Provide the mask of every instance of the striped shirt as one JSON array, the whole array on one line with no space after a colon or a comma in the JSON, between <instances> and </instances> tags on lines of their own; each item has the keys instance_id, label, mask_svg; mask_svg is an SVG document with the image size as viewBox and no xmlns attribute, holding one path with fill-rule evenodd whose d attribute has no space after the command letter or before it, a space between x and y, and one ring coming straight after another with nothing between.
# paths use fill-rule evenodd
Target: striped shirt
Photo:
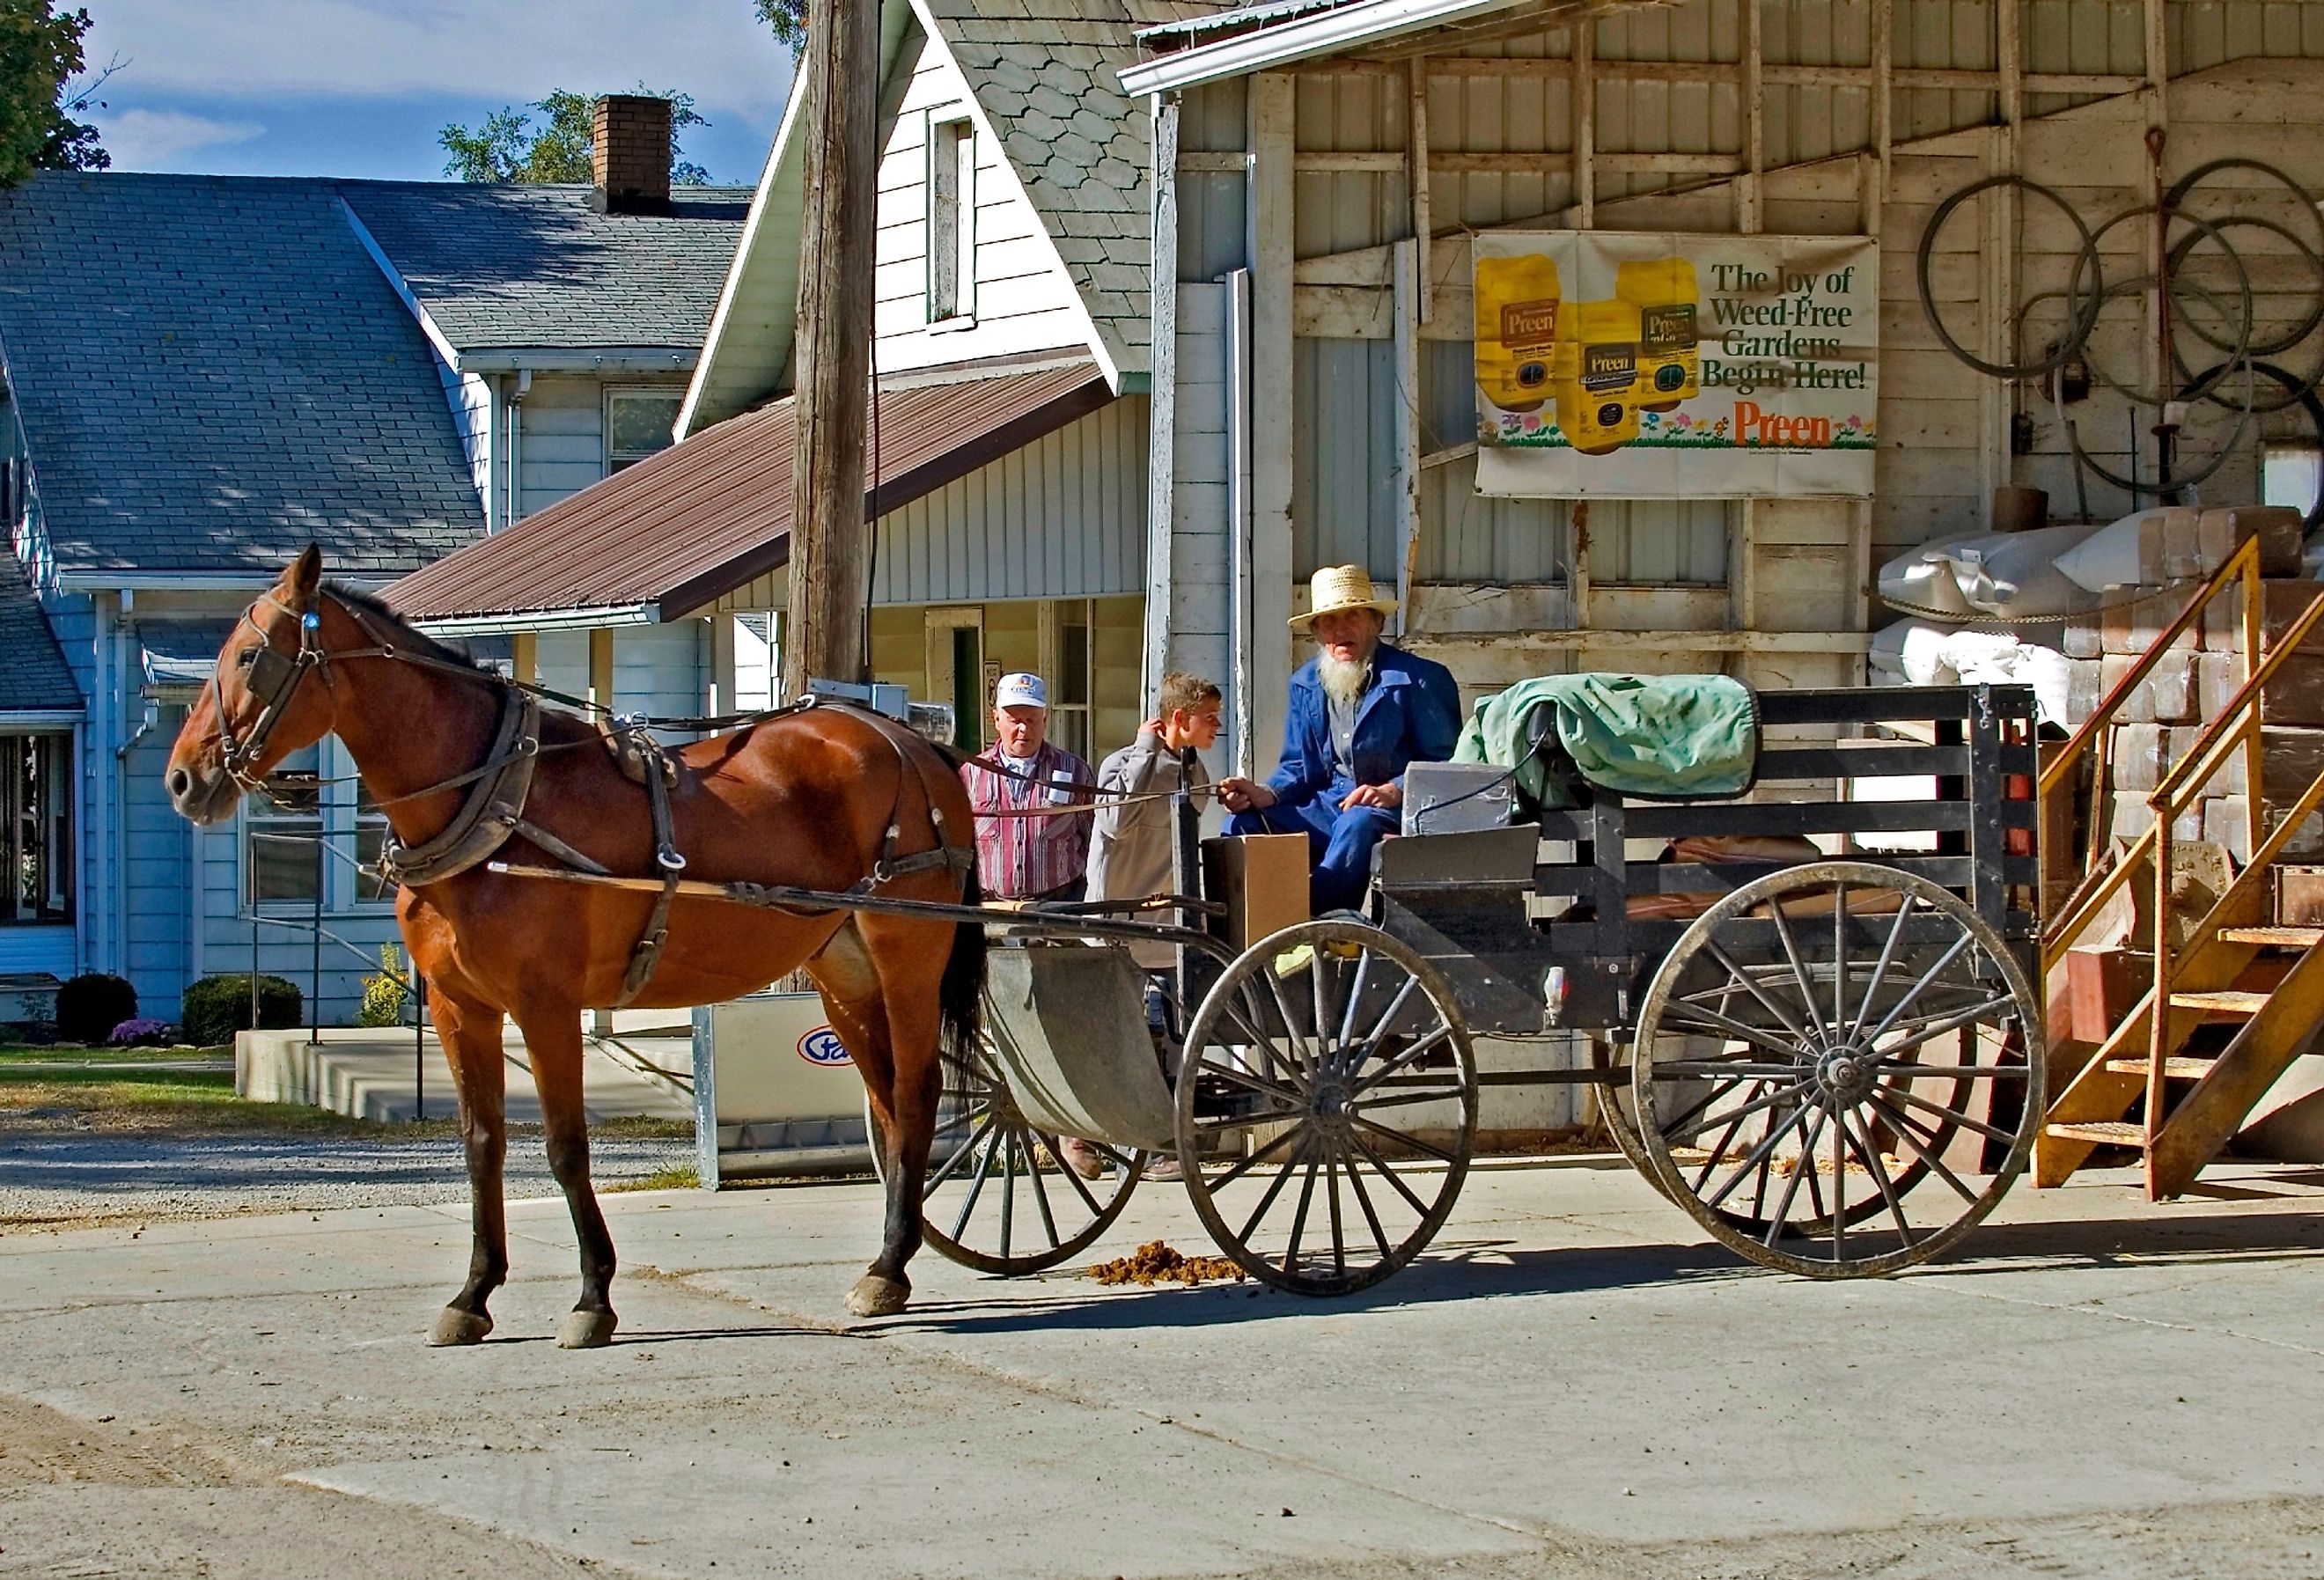
<instances>
[{"instance_id":1,"label":"striped shirt","mask_svg":"<svg viewBox=\"0 0 2324 1580\"><path fill-rule=\"evenodd\" d=\"M1073 753L1047 742L1033 761L1032 784L989 770L1001 762L997 747L965 762L960 771L975 812L978 873L985 894L1001 899L1044 898L1081 882L1086 874L1090 836L1089 814L1031 818L999 818L991 813L1052 806L1049 785L1059 774L1081 785L1094 782L1089 765ZM1087 790L1063 791L1069 803L1086 804L1093 799Z\"/></svg>"}]
</instances>

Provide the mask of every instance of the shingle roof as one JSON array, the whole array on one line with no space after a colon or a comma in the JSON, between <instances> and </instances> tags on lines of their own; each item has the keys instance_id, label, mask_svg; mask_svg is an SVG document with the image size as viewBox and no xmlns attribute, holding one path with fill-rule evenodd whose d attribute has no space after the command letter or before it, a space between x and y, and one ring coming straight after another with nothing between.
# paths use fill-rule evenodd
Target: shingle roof
<instances>
[{"instance_id":1,"label":"shingle roof","mask_svg":"<svg viewBox=\"0 0 2324 1580\"><path fill-rule=\"evenodd\" d=\"M927 0L928 12L993 128L1086 306L1114 366L1129 373L1148 368L1150 337L1150 128L1148 116L1120 92L1113 73L1144 58L1136 30L1213 9L1179 0Z\"/></svg>"},{"instance_id":2,"label":"shingle roof","mask_svg":"<svg viewBox=\"0 0 2324 1580\"><path fill-rule=\"evenodd\" d=\"M692 356L699 350L748 213L750 189L676 189L670 216L593 214L587 185L484 186L436 182L344 182L339 190L453 346L461 351L484 347L670 347Z\"/></svg>"},{"instance_id":3,"label":"shingle roof","mask_svg":"<svg viewBox=\"0 0 2324 1580\"><path fill-rule=\"evenodd\" d=\"M84 700L22 566L14 555L0 551L0 653L6 657L0 664L0 711L79 711Z\"/></svg>"},{"instance_id":4,"label":"shingle roof","mask_svg":"<svg viewBox=\"0 0 2324 1580\"><path fill-rule=\"evenodd\" d=\"M447 553L482 531L482 513L431 352L415 321L346 222L335 183L314 180L56 172L0 195L0 341L24 427L47 531L62 571L275 569L311 540L323 545L333 571L355 576L403 572Z\"/></svg>"}]
</instances>

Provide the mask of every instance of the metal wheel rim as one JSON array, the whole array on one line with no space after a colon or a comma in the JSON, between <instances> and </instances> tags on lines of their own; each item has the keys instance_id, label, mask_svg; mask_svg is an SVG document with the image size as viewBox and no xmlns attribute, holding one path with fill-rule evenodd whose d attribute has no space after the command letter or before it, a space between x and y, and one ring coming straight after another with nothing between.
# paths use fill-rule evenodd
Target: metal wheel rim
<instances>
[{"instance_id":1,"label":"metal wheel rim","mask_svg":"<svg viewBox=\"0 0 2324 1580\"><path fill-rule=\"evenodd\" d=\"M1987 1215L2025 1166L2043 1113L2043 1054L2038 998L2008 944L1958 897L1921 877L1865 862L1818 863L1768 875L1731 892L1688 929L1655 975L1637 1023L1632 1080L1642 1142L1666 1192L1719 1241L1762 1265L1813 1278L1877 1277L1941 1254ZM1728 1108L1687 1118L1664 1113L1665 1081L1689 1078L1697 1064L1724 1065L1738 1072L1762 1067L1752 1059L1690 1060L1656 1050L1664 1035L1707 1035L1715 1030L1697 1003L1709 990L1682 991L1689 970L1707 959L1719 969L1757 972L1761 993L1831 1034L1847 1020L1850 1035L1802 1063L1806 1043L1737 1018L1757 1039L1734 1038L1774 1071L1787 1056L1799 1067L1781 1075L1726 1076L1752 1089ZM1780 895L1801 899L1809 892L1893 892L1903 897L1894 914L1860 910L1830 918L1777 911L1783 958L1775 964L1717 957L1719 929ZM2012 1061L1930 1063L1917 1050L1985 1026L2010 1028L2020 1054ZM1973 1190L1943 1154L1963 1128L2009 1145L2004 1160ZM1818 987L1814 950L1835 943L1849 918L1886 938L1876 958L1840 948L1846 965L1829 986ZM1739 1132L1729 1127L1708 1148L1709 1163L1674 1156L1671 1141L1701 1135L1723 1121L1750 1123L1761 1132L1729 1173L1719 1172ZM2023 1091L2014 1130L1968 1113L1961 1088L1978 1083ZM1904 1206L1906 1192L1933 1175L1949 1188L1941 1200L1952 1217L1916 1223ZM1722 1210L1748 1174L1757 1206L1752 1216L1776 1232L1748 1234ZM1908 916L1932 919L1914 929L1952 940L1917 946L1910 976L1898 963ZM1801 1101L1786 1105L1775 1094L1811 1069L1817 1083L1836 1077L1839 1092L1817 1084ZM1946 973L1965 956L1995 974L1973 988ZM1786 1139L1806 1140L1789 1175L1771 1180ZM1865 1034L1882 990L1908 984L1901 999ZM1865 1214L1846 1202L1851 1169L1877 1207ZM1820 1164L1829 1155L1836 1215L1823 1205ZM1819 1255L1782 1248L1787 1226L1795 1244L1812 1234ZM1931 1085L1950 1085L1956 1095L1937 1103ZM1807 1183L1806 1215L1791 1215ZM1771 1187L1778 1202L1771 1219L1764 1203ZM1823 1009L1837 990L1840 1005L1827 1018ZM1941 993L1966 994L1949 1007ZM1820 928L1824 939L1802 946Z\"/></svg>"},{"instance_id":2,"label":"metal wheel rim","mask_svg":"<svg viewBox=\"0 0 2324 1580\"><path fill-rule=\"evenodd\" d=\"M1066 1261L1095 1242L1124 1212L1147 1161L1144 1152L1092 1141L1111 1162L1111 1174L1085 1182L1065 1164L1057 1137L1032 1127L1019 1111L980 1041L973 1068L964 1071L947 1051L941 1058L944 1084L922 1204L923 1241L948 1260L979 1271L1007 1276L1037 1272ZM875 1174L885 1179L877 1145L872 1148ZM867 1133L876 1134L866 1096Z\"/></svg>"},{"instance_id":3,"label":"metal wheel rim","mask_svg":"<svg viewBox=\"0 0 2324 1580\"><path fill-rule=\"evenodd\" d=\"M1190 1021L1177 1095L1179 1157L1191 1201L1220 1249L1253 1278L1286 1291L1316 1296L1353 1292L1377 1283L1410 1262L1435 1235L1457 1198L1473 1148L1480 1098L1473 1054L1465 1027L1443 981L1414 950L1374 927L1356 920L1322 919L1295 925L1250 947L1220 976ZM1454 1105L1450 1141L1399 1120L1440 1102ZM1224 1165L1211 1157L1216 1141L1277 1125L1283 1127ZM1250 1104L1241 1117L1204 1111L1222 1093ZM1276 975L1277 964L1305 947L1312 953L1288 981Z\"/></svg>"}]
</instances>

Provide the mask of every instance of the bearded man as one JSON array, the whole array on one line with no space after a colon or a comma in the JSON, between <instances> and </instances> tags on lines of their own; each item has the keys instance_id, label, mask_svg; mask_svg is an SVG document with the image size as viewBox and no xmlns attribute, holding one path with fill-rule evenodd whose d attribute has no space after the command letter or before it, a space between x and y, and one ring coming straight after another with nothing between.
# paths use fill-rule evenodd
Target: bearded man
<instances>
[{"instance_id":1,"label":"bearded man","mask_svg":"<svg viewBox=\"0 0 2324 1580\"><path fill-rule=\"evenodd\" d=\"M1395 599L1378 596L1366 569L1353 565L1320 568L1312 577L1309 612L1289 622L1295 630L1312 630L1318 653L1292 677L1281 763L1265 784L1229 777L1216 786L1221 801L1232 816L1228 834L1303 833L1310 840L1312 912L1360 905L1370 879L1373 847L1399 826L1405 770L1412 762L1449 761L1462 724L1459 689L1449 670L1379 640Z\"/></svg>"}]
</instances>

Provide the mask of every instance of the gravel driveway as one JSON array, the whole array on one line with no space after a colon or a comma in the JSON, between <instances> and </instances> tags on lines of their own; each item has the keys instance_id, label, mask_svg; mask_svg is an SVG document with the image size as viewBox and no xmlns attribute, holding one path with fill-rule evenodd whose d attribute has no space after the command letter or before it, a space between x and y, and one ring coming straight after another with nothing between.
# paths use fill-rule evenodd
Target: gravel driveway
<instances>
[{"instance_id":1,"label":"gravel driveway","mask_svg":"<svg viewBox=\"0 0 2324 1580\"><path fill-rule=\"evenodd\" d=\"M131 1217L209 1217L243 1213L464 1202L468 1197L459 1141L447 1132L406 1140L255 1134L177 1137L0 1128L0 1231ZM592 1173L600 1188L689 1166L695 1159L690 1138L592 1137ZM512 1126L505 1188L510 1197L556 1194L538 1126Z\"/></svg>"}]
</instances>

